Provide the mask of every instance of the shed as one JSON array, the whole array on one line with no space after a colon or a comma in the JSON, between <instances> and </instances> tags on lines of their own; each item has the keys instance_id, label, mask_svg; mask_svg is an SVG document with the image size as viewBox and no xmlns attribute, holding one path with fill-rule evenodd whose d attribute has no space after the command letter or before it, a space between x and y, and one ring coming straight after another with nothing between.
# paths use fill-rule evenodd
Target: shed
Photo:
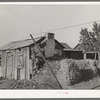
<instances>
[{"instance_id":1,"label":"shed","mask_svg":"<svg viewBox=\"0 0 100 100\"><path fill-rule=\"evenodd\" d=\"M11 42L1 47L0 50L2 52L1 61L2 73L2 77L11 79L24 80L30 80L31 78L31 74L32 76L34 64L33 63L35 59L36 61L36 56L41 57L41 56L38 50L34 44L32 40L33 39L28 39L24 40ZM54 38L54 33L48 33L48 35L46 36L35 38L35 40L37 44L40 48L45 57L45 58L49 58L54 56L57 55L62 56L63 52L62 54L64 47L55 39Z\"/></svg>"}]
</instances>

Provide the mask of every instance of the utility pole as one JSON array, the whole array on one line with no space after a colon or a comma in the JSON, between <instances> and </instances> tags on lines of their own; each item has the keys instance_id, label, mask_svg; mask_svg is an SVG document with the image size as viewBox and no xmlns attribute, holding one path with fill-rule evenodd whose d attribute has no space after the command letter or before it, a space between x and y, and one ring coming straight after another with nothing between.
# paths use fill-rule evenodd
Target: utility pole
<instances>
[{"instance_id":1,"label":"utility pole","mask_svg":"<svg viewBox=\"0 0 100 100\"><path fill-rule=\"evenodd\" d=\"M37 47L43 59L49 68L53 75L56 80L56 81L58 84L60 88L61 90L62 88L62 87L56 76L53 71L50 65L45 58L41 51L40 47L36 44L35 40L31 34L30 35L34 43Z\"/></svg>"}]
</instances>

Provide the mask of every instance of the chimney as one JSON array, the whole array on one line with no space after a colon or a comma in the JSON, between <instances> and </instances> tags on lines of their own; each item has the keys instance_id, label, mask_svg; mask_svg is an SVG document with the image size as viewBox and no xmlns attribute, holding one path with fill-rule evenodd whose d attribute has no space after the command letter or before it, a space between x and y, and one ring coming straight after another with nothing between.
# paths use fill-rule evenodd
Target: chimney
<instances>
[{"instance_id":1,"label":"chimney","mask_svg":"<svg viewBox=\"0 0 100 100\"><path fill-rule=\"evenodd\" d=\"M54 37L54 33L48 33L46 37L47 43L46 41L45 52L45 57L48 58L53 57L55 52L55 44Z\"/></svg>"}]
</instances>

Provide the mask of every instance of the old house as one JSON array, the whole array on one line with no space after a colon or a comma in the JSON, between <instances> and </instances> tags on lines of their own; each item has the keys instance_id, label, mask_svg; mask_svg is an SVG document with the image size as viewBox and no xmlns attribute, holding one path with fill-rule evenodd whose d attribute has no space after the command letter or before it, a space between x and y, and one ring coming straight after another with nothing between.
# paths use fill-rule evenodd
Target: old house
<instances>
[{"instance_id":1,"label":"old house","mask_svg":"<svg viewBox=\"0 0 100 100\"><path fill-rule=\"evenodd\" d=\"M65 48L63 50L64 58L71 59L78 59L76 60L80 59L83 59L83 52L81 50L77 50L73 49L66 43L61 43Z\"/></svg>"},{"instance_id":2,"label":"old house","mask_svg":"<svg viewBox=\"0 0 100 100\"><path fill-rule=\"evenodd\" d=\"M69 49L64 49L64 52L65 58L70 59L77 59L78 60L83 59L83 52L79 50Z\"/></svg>"},{"instance_id":3,"label":"old house","mask_svg":"<svg viewBox=\"0 0 100 100\"><path fill-rule=\"evenodd\" d=\"M85 52L85 51L84 47L80 44L77 44L74 48L75 50L79 50L83 51L84 60L85 59L89 59L98 60L99 58L99 53L96 51L91 51Z\"/></svg>"},{"instance_id":4,"label":"old house","mask_svg":"<svg viewBox=\"0 0 100 100\"><path fill-rule=\"evenodd\" d=\"M16 79L20 80L24 79L29 80L31 77L32 72L32 68L34 67L32 63L32 61L36 59L36 56L41 57L41 56L37 48L33 42L32 39L28 39L24 40L11 42L1 47L0 50L2 52L1 61L2 73L2 77L12 79ZM52 33L48 33L47 36L46 36L35 38L35 40L37 44L40 48L42 52L45 57L45 58L49 58L54 56L57 55L61 56L63 55L63 51L64 47L54 38L54 34Z\"/></svg>"}]
</instances>

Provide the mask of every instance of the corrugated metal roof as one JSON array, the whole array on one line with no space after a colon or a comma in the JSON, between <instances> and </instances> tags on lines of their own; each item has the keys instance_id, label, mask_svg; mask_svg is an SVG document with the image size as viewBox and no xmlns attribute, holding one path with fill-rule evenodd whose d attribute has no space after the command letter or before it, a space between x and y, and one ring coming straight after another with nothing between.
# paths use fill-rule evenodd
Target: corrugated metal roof
<instances>
[{"instance_id":1,"label":"corrugated metal roof","mask_svg":"<svg viewBox=\"0 0 100 100\"><path fill-rule=\"evenodd\" d=\"M17 41L11 42L1 47L0 48L1 52L3 50L13 49L25 47L30 45L33 44L33 40L31 39L27 39L25 40ZM45 37L37 37L39 38L35 38L36 43L37 42L41 39Z\"/></svg>"},{"instance_id":2,"label":"corrugated metal roof","mask_svg":"<svg viewBox=\"0 0 100 100\"><path fill-rule=\"evenodd\" d=\"M65 47L65 49L73 49L66 43L61 43L61 45Z\"/></svg>"}]
</instances>

